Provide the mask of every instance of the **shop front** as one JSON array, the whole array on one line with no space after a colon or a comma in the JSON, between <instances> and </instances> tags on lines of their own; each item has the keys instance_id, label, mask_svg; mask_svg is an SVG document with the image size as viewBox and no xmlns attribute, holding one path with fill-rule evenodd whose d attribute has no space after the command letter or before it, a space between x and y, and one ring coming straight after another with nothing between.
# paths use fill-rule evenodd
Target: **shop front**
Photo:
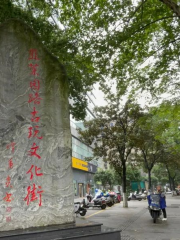
<instances>
[{"instance_id":1,"label":"shop front","mask_svg":"<svg viewBox=\"0 0 180 240\"><path fill-rule=\"evenodd\" d=\"M74 192L75 197L85 197L87 192L88 194L90 190L91 193L95 192L94 191L94 175L97 170L97 166L94 165L90 163L84 161L77 158L72 157L73 178Z\"/></svg>"}]
</instances>

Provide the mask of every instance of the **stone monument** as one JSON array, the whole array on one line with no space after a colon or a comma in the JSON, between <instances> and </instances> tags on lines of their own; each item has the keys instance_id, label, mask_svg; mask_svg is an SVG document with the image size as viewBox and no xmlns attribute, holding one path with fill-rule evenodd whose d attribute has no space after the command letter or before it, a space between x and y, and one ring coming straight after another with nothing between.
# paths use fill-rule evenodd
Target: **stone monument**
<instances>
[{"instance_id":1,"label":"stone monument","mask_svg":"<svg viewBox=\"0 0 180 240\"><path fill-rule=\"evenodd\" d=\"M109 240L110 237L116 240L121 240L120 230L106 229L102 230L101 225L84 221L77 223L74 218L74 202L73 179L71 164L71 139L68 102L68 87L65 70L58 60L54 57L44 48L37 35L25 24L18 20L10 20L0 26L0 240L17 240L30 239L48 240L52 239L101 240Z\"/></svg>"},{"instance_id":2,"label":"stone monument","mask_svg":"<svg viewBox=\"0 0 180 240\"><path fill-rule=\"evenodd\" d=\"M43 46L36 34L26 25L20 21L16 20L10 20L0 26L0 231L7 231L17 229L26 229L32 227L44 226L70 223L74 222L73 185L73 181L71 163L71 137L68 104L68 88L66 74L63 67L56 58L51 55Z\"/></svg>"}]
</instances>

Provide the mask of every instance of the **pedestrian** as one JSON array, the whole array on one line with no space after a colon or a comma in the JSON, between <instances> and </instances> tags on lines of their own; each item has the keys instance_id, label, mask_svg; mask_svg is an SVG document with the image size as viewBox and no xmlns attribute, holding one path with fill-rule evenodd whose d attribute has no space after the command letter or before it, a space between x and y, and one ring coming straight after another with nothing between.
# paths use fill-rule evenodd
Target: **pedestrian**
<instances>
[{"instance_id":1,"label":"pedestrian","mask_svg":"<svg viewBox=\"0 0 180 240\"><path fill-rule=\"evenodd\" d=\"M89 195L93 194L92 193L90 186L89 189Z\"/></svg>"},{"instance_id":2,"label":"pedestrian","mask_svg":"<svg viewBox=\"0 0 180 240\"><path fill-rule=\"evenodd\" d=\"M161 220L166 221L167 221L166 205L166 199L165 194L160 191L159 190L160 198L160 208L162 209L163 215L163 219Z\"/></svg>"}]
</instances>

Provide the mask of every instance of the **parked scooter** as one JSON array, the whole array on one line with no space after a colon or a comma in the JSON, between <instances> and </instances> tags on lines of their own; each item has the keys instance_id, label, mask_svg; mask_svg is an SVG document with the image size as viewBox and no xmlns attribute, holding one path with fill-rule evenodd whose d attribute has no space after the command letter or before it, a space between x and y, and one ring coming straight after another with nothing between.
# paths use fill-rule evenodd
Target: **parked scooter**
<instances>
[{"instance_id":1,"label":"parked scooter","mask_svg":"<svg viewBox=\"0 0 180 240\"><path fill-rule=\"evenodd\" d=\"M74 210L76 214L80 214L81 216L85 216L87 211L83 206L83 204L79 202L75 202L74 205Z\"/></svg>"},{"instance_id":2,"label":"parked scooter","mask_svg":"<svg viewBox=\"0 0 180 240\"><path fill-rule=\"evenodd\" d=\"M116 193L112 191L110 192L109 193L110 200L112 204L113 205L116 203L115 198Z\"/></svg>"},{"instance_id":3,"label":"parked scooter","mask_svg":"<svg viewBox=\"0 0 180 240\"><path fill-rule=\"evenodd\" d=\"M120 192L115 192L115 203L120 203L121 201L121 197Z\"/></svg>"},{"instance_id":4,"label":"parked scooter","mask_svg":"<svg viewBox=\"0 0 180 240\"><path fill-rule=\"evenodd\" d=\"M110 195L108 191L105 195L104 193L104 196L107 206L110 207L113 205L114 205L114 200L113 196Z\"/></svg>"},{"instance_id":5,"label":"parked scooter","mask_svg":"<svg viewBox=\"0 0 180 240\"><path fill-rule=\"evenodd\" d=\"M90 194L86 194L86 199L83 199L83 207L85 208L94 207L98 207L102 209L105 209L106 207L106 202L104 196L103 198L103 193L98 193L100 192L96 193L95 197L93 198L94 197Z\"/></svg>"},{"instance_id":6,"label":"parked scooter","mask_svg":"<svg viewBox=\"0 0 180 240\"><path fill-rule=\"evenodd\" d=\"M153 219L153 222L156 223L156 221L160 216L162 213L162 211L160 207L160 195L158 194L152 194L148 196L147 197L149 206L149 210L150 214Z\"/></svg>"},{"instance_id":7,"label":"parked scooter","mask_svg":"<svg viewBox=\"0 0 180 240\"><path fill-rule=\"evenodd\" d=\"M130 193L129 198L128 196L128 201L132 200L136 200L140 201L144 199L145 201L146 199L147 198L145 194L138 194Z\"/></svg>"}]
</instances>

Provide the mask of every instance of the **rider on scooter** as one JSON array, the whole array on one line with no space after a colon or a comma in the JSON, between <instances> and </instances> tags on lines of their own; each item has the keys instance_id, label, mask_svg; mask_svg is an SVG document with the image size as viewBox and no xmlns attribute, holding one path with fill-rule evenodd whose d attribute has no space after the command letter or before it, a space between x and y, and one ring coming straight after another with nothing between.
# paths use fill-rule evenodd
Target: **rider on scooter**
<instances>
[{"instance_id":1,"label":"rider on scooter","mask_svg":"<svg viewBox=\"0 0 180 240\"><path fill-rule=\"evenodd\" d=\"M163 213L163 219L161 220L166 221L167 220L166 207L166 203L165 194L160 190L162 189L158 190L157 194L161 195L160 196L159 204L161 209ZM148 196L149 194L148 198L147 196L149 207L151 204L151 199L150 195L153 194L149 192Z\"/></svg>"}]
</instances>

